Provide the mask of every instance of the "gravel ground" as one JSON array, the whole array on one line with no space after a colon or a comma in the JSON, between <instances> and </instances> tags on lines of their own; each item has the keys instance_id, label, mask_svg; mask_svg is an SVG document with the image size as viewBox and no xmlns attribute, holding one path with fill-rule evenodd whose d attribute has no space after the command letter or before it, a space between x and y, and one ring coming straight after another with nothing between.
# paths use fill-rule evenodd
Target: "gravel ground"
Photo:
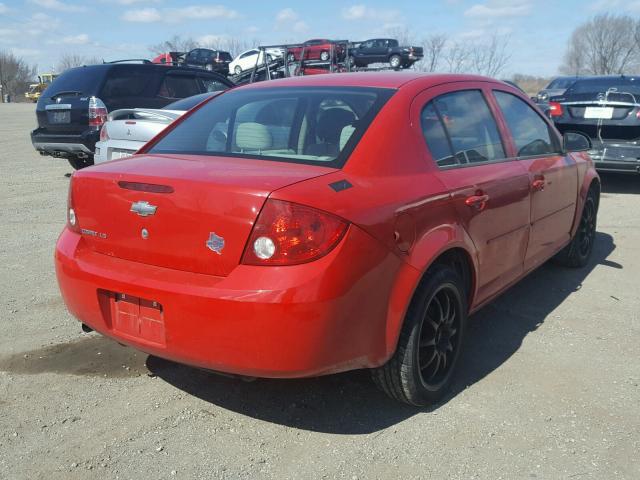
<instances>
[{"instance_id":1,"label":"gravel ground","mask_svg":"<svg viewBox=\"0 0 640 480\"><path fill-rule=\"evenodd\" d=\"M374 388L365 371L305 380L244 382L191 369L139 353L93 334L82 335L79 323L67 313L58 292L52 260L53 245L64 223L69 167L65 161L36 155L27 136L35 121L33 104L4 104L0 106L0 271L0 475L1 479L285 478L622 479L640 479L640 298L638 284L640 262L640 177L605 177L596 248L590 266L580 271L545 265L472 318L468 348L463 357L460 376L450 396L435 408L418 410L392 402Z\"/></svg>"}]
</instances>

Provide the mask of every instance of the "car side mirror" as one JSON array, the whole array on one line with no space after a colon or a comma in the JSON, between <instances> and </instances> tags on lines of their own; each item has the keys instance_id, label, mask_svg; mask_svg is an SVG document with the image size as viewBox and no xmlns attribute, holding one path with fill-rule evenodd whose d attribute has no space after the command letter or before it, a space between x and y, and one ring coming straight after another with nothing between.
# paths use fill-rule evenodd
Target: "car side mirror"
<instances>
[{"instance_id":1,"label":"car side mirror","mask_svg":"<svg viewBox=\"0 0 640 480\"><path fill-rule=\"evenodd\" d=\"M590 138L583 134L575 132L566 132L563 136L563 143L564 151L569 152L578 152L591 150L592 144Z\"/></svg>"}]
</instances>

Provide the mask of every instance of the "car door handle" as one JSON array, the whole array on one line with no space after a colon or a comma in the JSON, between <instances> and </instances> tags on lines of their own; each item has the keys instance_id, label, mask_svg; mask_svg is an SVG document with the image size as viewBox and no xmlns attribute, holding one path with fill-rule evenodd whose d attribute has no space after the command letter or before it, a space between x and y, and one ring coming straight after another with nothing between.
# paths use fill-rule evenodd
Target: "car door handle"
<instances>
[{"instance_id":1,"label":"car door handle","mask_svg":"<svg viewBox=\"0 0 640 480\"><path fill-rule=\"evenodd\" d=\"M534 191L543 191L545 187L546 183L544 179L537 179L532 182L532 187Z\"/></svg>"},{"instance_id":2,"label":"car door handle","mask_svg":"<svg viewBox=\"0 0 640 480\"><path fill-rule=\"evenodd\" d=\"M481 211L485 209L488 201L490 197L486 194L481 194L479 195L474 195L470 196L465 199L465 203L466 205L475 209L478 211Z\"/></svg>"}]
</instances>

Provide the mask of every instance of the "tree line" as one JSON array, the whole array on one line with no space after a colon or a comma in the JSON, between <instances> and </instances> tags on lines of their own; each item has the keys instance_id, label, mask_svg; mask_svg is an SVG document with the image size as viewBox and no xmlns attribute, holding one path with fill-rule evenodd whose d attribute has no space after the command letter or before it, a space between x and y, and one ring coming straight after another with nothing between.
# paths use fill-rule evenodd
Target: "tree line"
<instances>
[{"instance_id":1,"label":"tree line","mask_svg":"<svg viewBox=\"0 0 640 480\"><path fill-rule=\"evenodd\" d=\"M594 75L631 74L640 72L640 19L624 14L605 13L593 17L576 28L569 38L559 72L568 75ZM413 66L417 71L432 72L471 73L495 77L499 77L505 73L515 55L511 49L509 36L495 34L471 40L455 39L446 34L435 33L420 37L406 28L400 28L388 32L388 36L396 38L404 45L421 45L424 50L424 59ZM167 40L149 47L149 51L155 54L171 51L188 51L197 47L217 49L227 51L234 57L243 51L259 45L259 40L227 36L206 36L197 41L192 38L184 38L176 35ZM35 79L37 66L28 64L24 59L7 50L0 50L0 82L3 94L19 96L25 91L29 83ZM55 67L58 73L73 67L103 62L102 58L63 53ZM512 79L524 83L533 90L549 79L528 75L514 74Z\"/></svg>"}]
</instances>

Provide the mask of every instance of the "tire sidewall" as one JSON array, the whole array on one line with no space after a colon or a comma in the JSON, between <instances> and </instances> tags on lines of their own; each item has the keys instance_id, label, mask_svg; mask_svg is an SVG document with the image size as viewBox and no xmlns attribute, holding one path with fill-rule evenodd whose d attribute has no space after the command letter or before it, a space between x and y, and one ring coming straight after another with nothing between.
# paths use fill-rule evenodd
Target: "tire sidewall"
<instances>
[{"instance_id":1,"label":"tire sidewall","mask_svg":"<svg viewBox=\"0 0 640 480\"><path fill-rule=\"evenodd\" d=\"M436 267L435 271L429 277L414 300L419 303L407 319L407 327L411 330L405 354L408 355L404 362L412 366L409 371L411 376L407 384L412 402L418 405L425 405L439 400L449 387L455 375L461 353L464 348L467 326L467 316L468 308L462 280L454 270L448 267ZM461 317L459 332L458 347L453 358L451 366L445 378L435 387L426 385L421 374L418 357L420 337L424 315L433 298L442 288L448 288L455 292L456 302L455 307Z\"/></svg>"}]
</instances>

